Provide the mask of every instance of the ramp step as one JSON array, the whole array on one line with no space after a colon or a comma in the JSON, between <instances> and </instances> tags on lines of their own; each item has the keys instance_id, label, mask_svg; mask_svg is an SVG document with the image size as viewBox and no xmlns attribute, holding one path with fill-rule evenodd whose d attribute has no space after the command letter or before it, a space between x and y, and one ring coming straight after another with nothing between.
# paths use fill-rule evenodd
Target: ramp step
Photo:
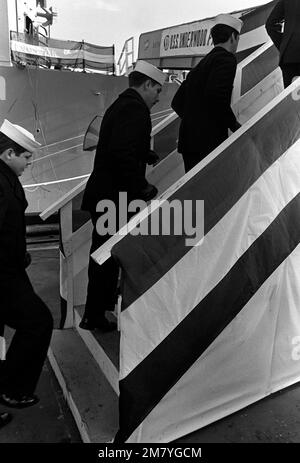
<instances>
[{"instance_id":1,"label":"ramp step","mask_svg":"<svg viewBox=\"0 0 300 463\"><path fill-rule=\"evenodd\" d=\"M120 337L119 332L115 331L110 333L101 333L94 331L95 332L80 329L79 326L83 312L83 307L76 307L74 311L75 317L75 324L78 334L86 345L101 370L116 393L119 394L119 349Z\"/></svg>"},{"instance_id":2,"label":"ramp step","mask_svg":"<svg viewBox=\"0 0 300 463\"><path fill-rule=\"evenodd\" d=\"M72 329L68 330L54 330L51 345L48 354L49 360L58 380L77 425L83 441L87 443L107 443L112 441L118 429L118 399L117 395L109 383L84 343L75 330Z\"/></svg>"}]
</instances>

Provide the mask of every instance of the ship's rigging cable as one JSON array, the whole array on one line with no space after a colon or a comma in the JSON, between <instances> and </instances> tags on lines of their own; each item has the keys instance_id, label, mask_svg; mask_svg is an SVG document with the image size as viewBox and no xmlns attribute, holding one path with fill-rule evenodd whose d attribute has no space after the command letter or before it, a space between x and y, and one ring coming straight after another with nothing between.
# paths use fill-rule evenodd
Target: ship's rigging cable
<instances>
[{"instance_id":1,"label":"ship's rigging cable","mask_svg":"<svg viewBox=\"0 0 300 463\"><path fill-rule=\"evenodd\" d=\"M68 141L75 140L77 138L84 137L84 133L80 134L80 135L73 137L62 140L57 141L50 144L44 145L47 146L49 149L49 147L59 144L61 144Z\"/></svg>"},{"instance_id":2,"label":"ship's rigging cable","mask_svg":"<svg viewBox=\"0 0 300 463\"><path fill-rule=\"evenodd\" d=\"M35 187L35 189L47 185L52 185L60 183L64 183L72 181L84 179L89 177L90 175L91 174L80 175L82 176L71 177L54 181L44 182L36 184L27 185L23 185L23 189L24 188L29 190L29 188ZM34 190L33 190L31 191L36 191Z\"/></svg>"},{"instance_id":3,"label":"ship's rigging cable","mask_svg":"<svg viewBox=\"0 0 300 463\"><path fill-rule=\"evenodd\" d=\"M167 112L172 111L172 108L167 108L167 109L153 113L152 114L152 118L153 116L157 116L159 115Z\"/></svg>"},{"instance_id":4,"label":"ship's rigging cable","mask_svg":"<svg viewBox=\"0 0 300 463\"><path fill-rule=\"evenodd\" d=\"M57 155L70 150L73 149L77 148L82 146L82 144L77 144L79 145L76 145L60 150L53 153L46 154L45 156L35 159L32 162L32 164L37 162L45 160L47 158L49 158Z\"/></svg>"},{"instance_id":5,"label":"ship's rigging cable","mask_svg":"<svg viewBox=\"0 0 300 463\"><path fill-rule=\"evenodd\" d=\"M47 146L45 134L39 112L37 100L38 88L38 75L36 71L35 76L35 81L34 83L29 69L27 66L26 71L27 69L28 80L32 91L32 95L31 99L34 110L35 132L39 129L41 132L42 137L44 146L48 147ZM58 180L54 166L50 158L49 160L50 166L54 176L55 180ZM34 180L38 183L38 180L34 174L34 166L32 163L31 168L31 174ZM43 186L40 187L47 192L51 191ZM58 187L57 191L62 191ZM37 65L35 69L37 70ZM47 153L47 147L46 150Z\"/></svg>"}]
</instances>

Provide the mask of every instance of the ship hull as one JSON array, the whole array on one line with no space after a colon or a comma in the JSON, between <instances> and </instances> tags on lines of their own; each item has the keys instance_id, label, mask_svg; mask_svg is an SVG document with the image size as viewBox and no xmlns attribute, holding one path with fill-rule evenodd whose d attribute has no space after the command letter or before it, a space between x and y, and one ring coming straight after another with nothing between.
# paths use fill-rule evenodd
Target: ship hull
<instances>
[{"instance_id":1,"label":"ship hull","mask_svg":"<svg viewBox=\"0 0 300 463\"><path fill-rule=\"evenodd\" d=\"M83 139L90 122L97 115L103 115L106 109L128 85L128 79L123 76L119 77L109 75L52 70L47 70L39 68L20 68L14 67L0 67L1 88L0 113L1 122L5 117L12 122L22 125L34 134L36 138L43 146L36 154L32 164L24 173L21 179L29 205L26 213L40 213L84 179L92 171L94 155L94 151L83 151ZM154 126L170 113L170 101L179 85L171 83L166 85L160 101L154 109L152 119Z\"/></svg>"}]
</instances>

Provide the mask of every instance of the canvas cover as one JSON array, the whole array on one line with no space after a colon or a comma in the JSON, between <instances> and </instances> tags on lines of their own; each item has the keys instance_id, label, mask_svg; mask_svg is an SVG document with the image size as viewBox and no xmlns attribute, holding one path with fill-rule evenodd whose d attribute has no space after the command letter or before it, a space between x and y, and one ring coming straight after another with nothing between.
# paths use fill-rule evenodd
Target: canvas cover
<instances>
[{"instance_id":1,"label":"canvas cover","mask_svg":"<svg viewBox=\"0 0 300 463\"><path fill-rule=\"evenodd\" d=\"M116 440L130 442L169 442L204 426L300 380L300 106L299 79L212 153L188 175L169 200L204 199L204 240L200 246L190 247L185 246L186 236L125 236L111 251L123 269L120 360L120 430Z\"/></svg>"}]
</instances>

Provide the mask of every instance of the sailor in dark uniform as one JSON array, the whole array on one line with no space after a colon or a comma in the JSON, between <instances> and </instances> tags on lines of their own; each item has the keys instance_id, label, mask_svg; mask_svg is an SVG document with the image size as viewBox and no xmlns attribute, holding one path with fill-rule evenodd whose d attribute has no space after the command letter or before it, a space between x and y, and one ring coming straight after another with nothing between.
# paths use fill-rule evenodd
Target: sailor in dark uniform
<instances>
[{"instance_id":1,"label":"sailor in dark uniform","mask_svg":"<svg viewBox=\"0 0 300 463\"><path fill-rule=\"evenodd\" d=\"M1 295L0 306L0 335L5 325L13 328L15 332L6 355L6 360L1 362L0 377L0 402L8 407L23 408L38 403L38 398L34 393L47 353L52 333L53 323L52 315L47 307L34 291L25 269L30 263L29 256L26 252L25 227L25 218L24 214L27 204L23 188L18 178L27 166L31 164L32 153L40 146L31 133L20 127L5 120L0 129L0 291ZM7 419L4 415L4 424Z\"/></svg>"},{"instance_id":2,"label":"sailor in dark uniform","mask_svg":"<svg viewBox=\"0 0 300 463\"><path fill-rule=\"evenodd\" d=\"M173 98L172 107L182 120L179 132L178 151L182 153L186 172L191 169L228 137L228 128L234 133L240 126L231 108L231 99L237 64L235 54L239 40L239 36L242 26L242 21L230 15L221 14L216 19L216 25L212 28L211 33L215 48L201 60L196 67L192 69L187 78L182 84Z\"/></svg>"},{"instance_id":3,"label":"sailor in dark uniform","mask_svg":"<svg viewBox=\"0 0 300 463\"><path fill-rule=\"evenodd\" d=\"M285 89L289 85L290 85L294 77L300 76L300 4L299 0L279 0L275 6L266 22L266 28L269 35L280 53L279 64L282 70ZM284 20L284 29L281 27Z\"/></svg>"},{"instance_id":4,"label":"sailor in dark uniform","mask_svg":"<svg viewBox=\"0 0 300 463\"><path fill-rule=\"evenodd\" d=\"M102 213L96 213L97 203L101 200L112 200L115 205L118 219L118 211L119 193L126 193L128 202L137 199L148 201L154 198L157 193L156 187L148 183L145 177L146 164L153 164L157 159L155 153L150 150L151 120L149 111L158 100L165 78L165 74L147 62L139 60L136 65L135 69L129 76L129 89L125 90L111 106L107 109L102 121L93 170L85 190L82 205L82 209L90 212L94 228L92 239L91 254L109 239L110 235L99 236L95 226ZM119 267L112 257L100 266L90 257L88 273L89 278L85 311L80 327L87 330L98 329L102 331L110 331L116 328L116 324L108 321L105 315L105 310L113 310L116 302L116 297Z\"/></svg>"}]
</instances>

